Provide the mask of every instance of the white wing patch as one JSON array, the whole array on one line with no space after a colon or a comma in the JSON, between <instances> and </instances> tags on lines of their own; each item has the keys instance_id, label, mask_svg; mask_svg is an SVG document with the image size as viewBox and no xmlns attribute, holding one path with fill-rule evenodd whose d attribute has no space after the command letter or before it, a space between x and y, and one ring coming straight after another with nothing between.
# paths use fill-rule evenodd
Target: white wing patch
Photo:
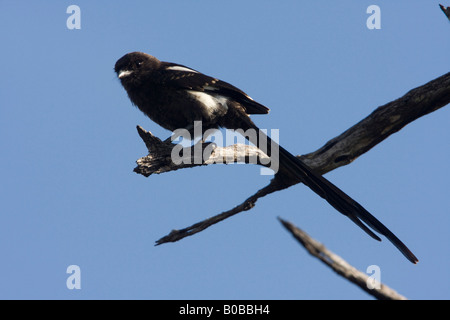
<instances>
[{"instance_id":1,"label":"white wing patch","mask_svg":"<svg viewBox=\"0 0 450 320\"><path fill-rule=\"evenodd\" d=\"M189 68L181 66L170 66L165 69L167 70L180 71L185 72L189 72L198 73L198 72Z\"/></svg>"},{"instance_id":2,"label":"white wing patch","mask_svg":"<svg viewBox=\"0 0 450 320\"><path fill-rule=\"evenodd\" d=\"M211 95L207 93L203 92L196 91L190 90L186 90L189 94L205 106L209 116L213 117L219 114L223 115L227 112L228 108L227 103L227 98L219 95Z\"/></svg>"}]
</instances>

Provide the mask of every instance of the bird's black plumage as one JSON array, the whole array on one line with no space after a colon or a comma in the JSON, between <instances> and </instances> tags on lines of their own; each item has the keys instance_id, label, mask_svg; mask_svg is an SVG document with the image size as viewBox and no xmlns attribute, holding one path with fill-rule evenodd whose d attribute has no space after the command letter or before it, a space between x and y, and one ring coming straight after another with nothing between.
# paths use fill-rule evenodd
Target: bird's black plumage
<instances>
[{"instance_id":1,"label":"bird's black plumage","mask_svg":"<svg viewBox=\"0 0 450 320\"><path fill-rule=\"evenodd\" d=\"M192 129L194 121L202 121L203 130L222 127L235 130L240 129L244 130L253 129L261 135L263 134L250 118L250 114L267 114L269 109L251 98L241 90L228 83L201 73L195 70L182 65L167 62L163 62L152 56L141 52L134 52L125 55L116 62L115 70L131 101L143 112L154 121L163 127L173 131L181 128ZM265 148L272 161L279 160L280 173L291 176L301 181L340 212L345 215L374 239L381 240L371 229L387 237L411 262L415 263L419 261L410 250L385 226L358 203L333 184L320 175L313 172L306 164L283 148L275 143L268 137L264 136L264 140L270 145L279 147L279 153L272 154L270 148ZM250 141L257 146L259 141ZM273 159L278 155L278 159Z\"/></svg>"}]
</instances>

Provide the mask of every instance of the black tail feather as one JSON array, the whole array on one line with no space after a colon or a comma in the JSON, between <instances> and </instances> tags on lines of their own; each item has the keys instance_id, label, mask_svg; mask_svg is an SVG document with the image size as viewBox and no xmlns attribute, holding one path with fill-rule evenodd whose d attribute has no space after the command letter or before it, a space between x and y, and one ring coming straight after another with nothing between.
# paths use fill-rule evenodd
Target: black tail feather
<instances>
[{"instance_id":1,"label":"black tail feather","mask_svg":"<svg viewBox=\"0 0 450 320\"><path fill-rule=\"evenodd\" d=\"M416 264L418 260L412 252L408 249L404 243L400 240L384 225L358 203L329 181L323 177L315 173L305 164L299 159L280 146L279 152L280 158L280 166L283 166L298 178L306 185L332 205L337 210L348 217L369 235L375 239L381 241L381 239L370 230L367 226L383 235L397 247L407 259Z\"/></svg>"},{"instance_id":2,"label":"black tail feather","mask_svg":"<svg viewBox=\"0 0 450 320\"><path fill-rule=\"evenodd\" d=\"M316 193L323 198L337 210L341 213L346 216L373 238L379 241L382 241L375 233L368 228L369 227L383 235L398 248L399 251L410 261L415 264L419 261L414 254L408 249L404 243L400 240L384 225L358 203L329 181L320 175L313 172L305 163L271 140L269 136L266 138L268 148L264 149L272 159L272 161L279 161L280 170L292 175L301 181ZM276 154L269 151L275 146L279 147L279 159L276 159ZM250 119L248 125L261 134L265 134L259 130Z\"/></svg>"}]
</instances>

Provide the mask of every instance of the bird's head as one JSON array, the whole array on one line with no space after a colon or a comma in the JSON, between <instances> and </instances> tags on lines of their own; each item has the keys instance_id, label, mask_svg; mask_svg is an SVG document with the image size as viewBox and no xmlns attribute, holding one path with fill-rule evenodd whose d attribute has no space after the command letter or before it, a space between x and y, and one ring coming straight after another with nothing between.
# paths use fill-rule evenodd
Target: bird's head
<instances>
[{"instance_id":1,"label":"bird's head","mask_svg":"<svg viewBox=\"0 0 450 320\"><path fill-rule=\"evenodd\" d=\"M125 55L118 60L115 65L114 70L121 81L123 81L140 78L149 72L155 69L160 62L158 59L148 54L140 52L133 52Z\"/></svg>"}]
</instances>

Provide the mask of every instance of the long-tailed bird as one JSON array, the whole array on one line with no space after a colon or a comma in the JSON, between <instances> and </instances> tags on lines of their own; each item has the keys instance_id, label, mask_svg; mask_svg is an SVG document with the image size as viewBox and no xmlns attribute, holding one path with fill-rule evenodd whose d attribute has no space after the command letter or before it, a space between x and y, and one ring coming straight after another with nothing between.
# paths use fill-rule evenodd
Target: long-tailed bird
<instances>
[{"instance_id":1,"label":"long-tailed bird","mask_svg":"<svg viewBox=\"0 0 450 320\"><path fill-rule=\"evenodd\" d=\"M151 119L162 127L172 131L183 128L192 131L195 121L201 121L203 131L210 129L223 128L246 131L251 129L260 134L259 139L279 148L279 159L275 159L275 154L269 147L264 150L273 161L279 161L280 171L276 174L282 174L290 176L302 182L330 204L337 210L355 223L374 239L381 241L374 231L383 235L393 243L411 263L417 263L418 259L392 232L358 203L337 187L319 174L314 173L305 163L274 142L267 136L262 137L263 134L250 118L250 114L267 114L270 109L257 102L241 90L228 83L206 75L198 71L182 65L161 61L150 55L140 52L133 52L125 55L116 62L115 71L133 104ZM256 145L260 146L256 140L245 137Z\"/></svg>"}]
</instances>

